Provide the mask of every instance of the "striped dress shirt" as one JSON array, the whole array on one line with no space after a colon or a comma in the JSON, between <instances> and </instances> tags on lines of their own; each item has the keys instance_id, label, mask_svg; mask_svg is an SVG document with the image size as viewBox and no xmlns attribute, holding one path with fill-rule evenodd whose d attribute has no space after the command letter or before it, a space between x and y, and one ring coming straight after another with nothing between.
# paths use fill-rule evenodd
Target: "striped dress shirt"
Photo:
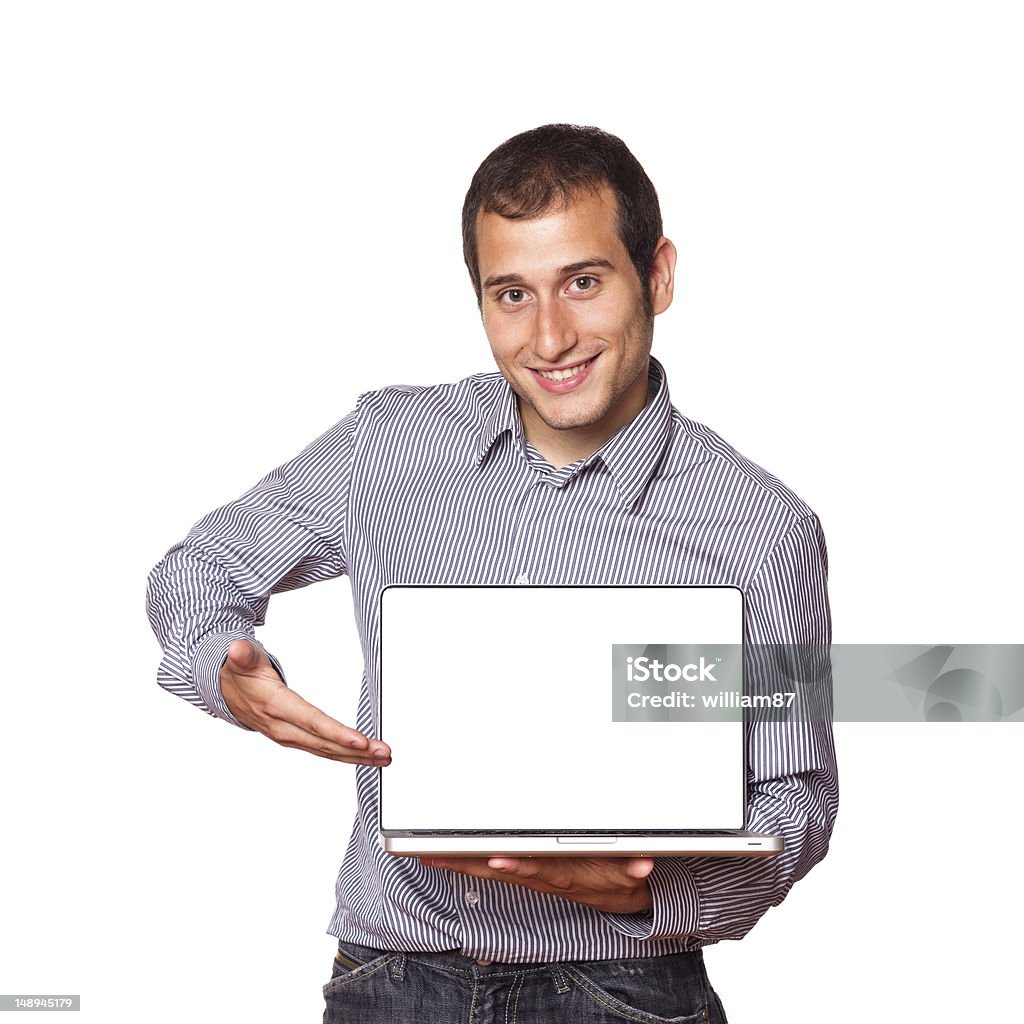
<instances>
[{"instance_id":1,"label":"striped dress shirt","mask_svg":"<svg viewBox=\"0 0 1024 1024\"><path fill-rule=\"evenodd\" d=\"M387 388L361 395L353 412L236 500L208 514L151 570L147 612L164 651L157 681L199 708L239 726L220 695L219 671L232 638L250 638L265 619L270 595L347 573L364 661L356 727L377 737L378 596L390 584L735 584L745 591L747 644L830 643L826 547L817 517L788 487L672 406L663 368L651 359L649 402L637 417L588 457L556 470L525 440L514 394L499 373L478 374L448 386ZM816 721L764 722L748 725L748 829L784 835L785 852L769 858L658 857L649 879L654 908L634 914L609 913L509 883L473 878L384 852L376 836L376 768L355 767L358 810L336 885L337 904L327 932L346 941L393 950L459 951L473 958L527 962L661 955L741 936L825 855L837 808L837 777L831 723Z\"/></svg>"}]
</instances>

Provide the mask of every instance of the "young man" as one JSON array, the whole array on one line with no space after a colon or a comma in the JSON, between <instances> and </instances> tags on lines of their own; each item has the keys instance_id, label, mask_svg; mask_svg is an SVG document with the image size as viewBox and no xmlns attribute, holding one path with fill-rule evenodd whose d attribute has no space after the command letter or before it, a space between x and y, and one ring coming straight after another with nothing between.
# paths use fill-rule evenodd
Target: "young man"
<instances>
[{"instance_id":1,"label":"young man","mask_svg":"<svg viewBox=\"0 0 1024 1024\"><path fill-rule=\"evenodd\" d=\"M834 753L828 721L762 724L749 732L748 828L784 834L786 851L774 858L502 858L453 860L392 857L376 841L374 766L387 766L392 752L376 735L372 695L377 683L377 597L392 583L730 583L745 589L748 643L829 643L825 543L815 515L790 489L671 406L664 369L650 356L654 318L671 304L676 253L662 232L657 193L623 142L596 129L552 124L512 138L489 155L472 180L463 211L464 252L498 373L480 374L448 386L388 388L362 396L351 414L236 501L207 515L150 574L149 616L165 650L158 681L206 711L284 744L357 765L359 814L337 885L337 907L328 930L340 940L324 1018L403 1022L445 1012L453 1020L725 1020L702 963L703 945L744 935L826 852L838 801ZM366 663L356 730L331 719L284 684L279 664L253 639L271 594L348 573ZM568 607L564 621L536 628L585 631Z\"/></svg>"}]
</instances>

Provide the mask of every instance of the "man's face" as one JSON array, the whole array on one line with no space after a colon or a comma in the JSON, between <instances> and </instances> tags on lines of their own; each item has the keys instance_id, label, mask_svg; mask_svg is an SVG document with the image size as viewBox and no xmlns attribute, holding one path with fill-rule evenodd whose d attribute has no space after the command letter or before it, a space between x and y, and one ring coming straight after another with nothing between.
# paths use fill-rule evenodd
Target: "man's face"
<instances>
[{"instance_id":1,"label":"man's face","mask_svg":"<svg viewBox=\"0 0 1024 1024\"><path fill-rule=\"evenodd\" d=\"M491 212L480 214L476 225L484 327L497 365L517 396L527 438L544 453L544 442L578 458L590 453L638 414L647 400L647 372L653 332L653 316L645 313L642 285L616 228L616 199L607 186L598 193L584 195L565 208L551 210L537 218L512 220ZM655 313L669 304L655 301Z\"/></svg>"}]
</instances>

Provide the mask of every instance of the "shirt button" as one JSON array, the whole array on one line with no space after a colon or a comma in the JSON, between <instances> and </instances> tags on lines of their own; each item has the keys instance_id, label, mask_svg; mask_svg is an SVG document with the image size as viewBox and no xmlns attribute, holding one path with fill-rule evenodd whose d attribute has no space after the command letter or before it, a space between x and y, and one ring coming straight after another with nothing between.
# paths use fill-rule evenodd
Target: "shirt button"
<instances>
[{"instance_id":1,"label":"shirt button","mask_svg":"<svg viewBox=\"0 0 1024 1024\"><path fill-rule=\"evenodd\" d=\"M530 585L530 580L529 576L525 573L521 573L515 580L516 585Z\"/></svg>"},{"instance_id":2,"label":"shirt button","mask_svg":"<svg viewBox=\"0 0 1024 1024\"><path fill-rule=\"evenodd\" d=\"M477 905L479 901L479 893L475 890L467 890L465 893L465 899L467 904L472 907Z\"/></svg>"}]
</instances>

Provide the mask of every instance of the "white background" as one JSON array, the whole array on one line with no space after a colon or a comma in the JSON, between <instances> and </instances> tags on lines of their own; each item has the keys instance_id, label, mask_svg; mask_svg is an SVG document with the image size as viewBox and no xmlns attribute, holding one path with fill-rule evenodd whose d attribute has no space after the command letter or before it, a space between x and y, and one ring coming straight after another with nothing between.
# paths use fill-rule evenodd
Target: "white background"
<instances>
[{"instance_id":1,"label":"white background","mask_svg":"<svg viewBox=\"0 0 1024 1024\"><path fill-rule=\"evenodd\" d=\"M597 124L624 137L659 188L667 232L681 251L675 304L658 322L654 349L668 368L674 402L791 485L820 515L829 543L836 641L952 643L1019 641L1018 350L1022 335L1021 15L1015 3L956 2L387 5L370 15L327 3L5 3L0 9L0 329L4 344L4 683L0 705L0 992L81 992L84 1021L318 1021L334 943L325 933L353 806L349 768L284 749L206 717L155 686L158 651L143 614L144 574L196 518L242 491L342 416L362 390L394 382L436 383L491 366L461 257L458 213L476 164L504 137L548 121ZM709 972L734 1023L1007 1020L1018 1014L1020 726L838 725L842 801L831 854L743 939L707 950ZM300 693L351 720L360 668L342 580L275 599L263 637Z\"/></svg>"}]
</instances>

